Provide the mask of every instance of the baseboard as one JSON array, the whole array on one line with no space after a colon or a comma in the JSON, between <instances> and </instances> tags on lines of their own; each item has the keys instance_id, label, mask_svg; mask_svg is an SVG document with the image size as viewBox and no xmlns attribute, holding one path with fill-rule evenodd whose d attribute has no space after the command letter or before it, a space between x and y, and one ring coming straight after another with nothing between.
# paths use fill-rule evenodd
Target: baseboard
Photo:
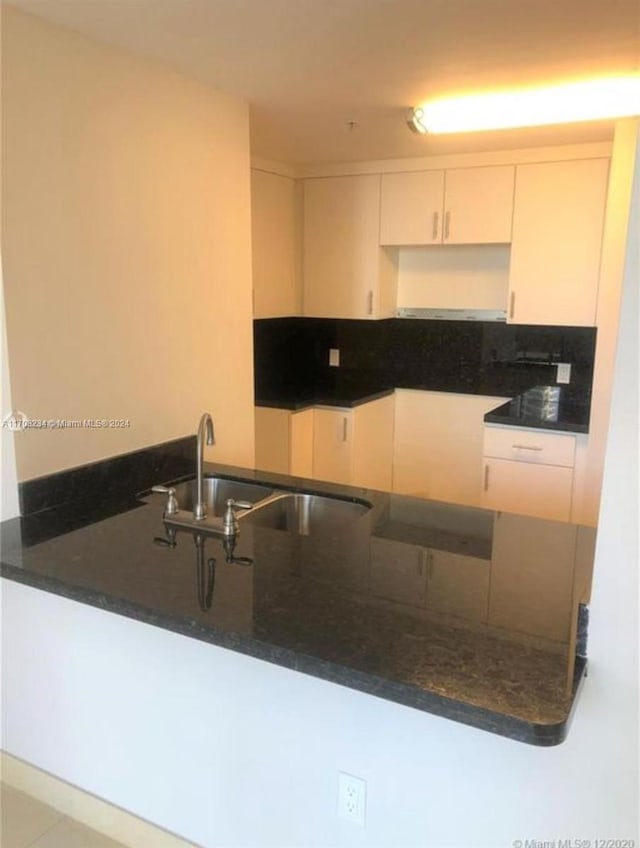
<instances>
[{"instance_id":1,"label":"baseboard","mask_svg":"<svg viewBox=\"0 0 640 848\"><path fill-rule=\"evenodd\" d=\"M199 848L188 842L132 814L80 789L5 752L0 750L0 775L3 782L9 786L24 793L116 841L131 848Z\"/></svg>"}]
</instances>

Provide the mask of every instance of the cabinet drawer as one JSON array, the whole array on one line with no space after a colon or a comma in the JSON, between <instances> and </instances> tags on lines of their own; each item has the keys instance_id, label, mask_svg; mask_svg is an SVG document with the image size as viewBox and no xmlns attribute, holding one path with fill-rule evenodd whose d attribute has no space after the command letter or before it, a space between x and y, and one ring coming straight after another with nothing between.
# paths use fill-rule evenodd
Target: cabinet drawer
<instances>
[{"instance_id":1,"label":"cabinet drawer","mask_svg":"<svg viewBox=\"0 0 640 848\"><path fill-rule=\"evenodd\" d=\"M573 467L575 454L575 436L564 434L558 434L521 428L514 428L484 427L484 445L483 452L484 456L533 463L569 467Z\"/></svg>"}]
</instances>

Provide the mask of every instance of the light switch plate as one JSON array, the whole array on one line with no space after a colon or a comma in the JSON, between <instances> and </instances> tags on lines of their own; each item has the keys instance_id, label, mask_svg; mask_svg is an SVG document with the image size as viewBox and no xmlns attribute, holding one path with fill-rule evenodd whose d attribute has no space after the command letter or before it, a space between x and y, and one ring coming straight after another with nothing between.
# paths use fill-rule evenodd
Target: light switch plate
<instances>
[{"instance_id":1,"label":"light switch plate","mask_svg":"<svg viewBox=\"0 0 640 848\"><path fill-rule=\"evenodd\" d=\"M329 365L333 367L340 367L340 349L329 349Z\"/></svg>"},{"instance_id":2,"label":"light switch plate","mask_svg":"<svg viewBox=\"0 0 640 848\"><path fill-rule=\"evenodd\" d=\"M571 363L557 363L557 375L556 380L558 384L569 384L571 376Z\"/></svg>"}]
</instances>

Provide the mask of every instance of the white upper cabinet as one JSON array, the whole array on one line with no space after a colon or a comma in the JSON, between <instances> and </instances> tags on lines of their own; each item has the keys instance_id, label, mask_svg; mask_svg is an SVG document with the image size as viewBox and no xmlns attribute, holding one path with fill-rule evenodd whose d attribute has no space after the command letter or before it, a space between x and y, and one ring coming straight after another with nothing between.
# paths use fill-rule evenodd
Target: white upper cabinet
<instances>
[{"instance_id":1,"label":"white upper cabinet","mask_svg":"<svg viewBox=\"0 0 640 848\"><path fill-rule=\"evenodd\" d=\"M381 175L363 175L308 179L304 183L304 230L303 235L304 315L312 317L355 318L380 318L394 315L396 306L397 256L379 245Z\"/></svg>"},{"instance_id":2,"label":"white upper cabinet","mask_svg":"<svg viewBox=\"0 0 640 848\"><path fill-rule=\"evenodd\" d=\"M450 244L498 243L511 242L514 193L515 167L511 165L501 166L446 170L445 177L443 243Z\"/></svg>"},{"instance_id":3,"label":"white upper cabinet","mask_svg":"<svg viewBox=\"0 0 640 848\"><path fill-rule=\"evenodd\" d=\"M510 292L508 321L515 323L542 325L595 326L597 295L609 167L608 158L517 165L509 287Z\"/></svg>"},{"instance_id":4,"label":"white upper cabinet","mask_svg":"<svg viewBox=\"0 0 640 848\"><path fill-rule=\"evenodd\" d=\"M505 165L433 171L387 174L382 175L382 194L380 228L380 243L384 245L419 245L509 243L511 238L515 166Z\"/></svg>"},{"instance_id":5,"label":"white upper cabinet","mask_svg":"<svg viewBox=\"0 0 640 848\"><path fill-rule=\"evenodd\" d=\"M380 241L382 245L437 244L442 243L442 231L444 184L444 170L418 172L383 174L380 225Z\"/></svg>"}]
</instances>

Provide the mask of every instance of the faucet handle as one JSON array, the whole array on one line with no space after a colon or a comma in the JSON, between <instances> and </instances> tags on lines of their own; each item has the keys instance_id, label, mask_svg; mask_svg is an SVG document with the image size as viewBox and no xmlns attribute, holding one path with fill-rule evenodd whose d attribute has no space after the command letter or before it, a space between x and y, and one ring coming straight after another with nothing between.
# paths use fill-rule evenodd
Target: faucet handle
<instances>
[{"instance_id":1,"label":"faucet handle","mask_svg":"<svg viewBox=\"0 0 640 848\"><path fill-rule=\"evenodd\" d=\"M231 498L226 500L227 508L231 507L232 508L247 510L253 509L254 505L255 504L245 501L236 500Z\"/></svg>"},{"instance_id":2,"label":"faucet handle","mask_svg":"<svg viewBox=\"0 0 640 848\"><path fill-rule=\"evenodd\" d=\"M226 534L231 535L237 533L238 529L238 524L234 509L251 510L255 504L245 501L237 501L230 497L226 502L226 507L223 522L223 527Z\"/></svg>"},{"instance_id":3,"label":"faucet handle","mask_svg":"<svg viewBox=\"0 0 640 848\"><path fill-rule=\"evenodd\" d=\"M173 487L167 487L160 485L152 486L152 492L158 493L167 494L167 500L164 512L165 515L175 515L178 511L178 504L175 495L176 489Z\"/></svg>"}]
</instances>

